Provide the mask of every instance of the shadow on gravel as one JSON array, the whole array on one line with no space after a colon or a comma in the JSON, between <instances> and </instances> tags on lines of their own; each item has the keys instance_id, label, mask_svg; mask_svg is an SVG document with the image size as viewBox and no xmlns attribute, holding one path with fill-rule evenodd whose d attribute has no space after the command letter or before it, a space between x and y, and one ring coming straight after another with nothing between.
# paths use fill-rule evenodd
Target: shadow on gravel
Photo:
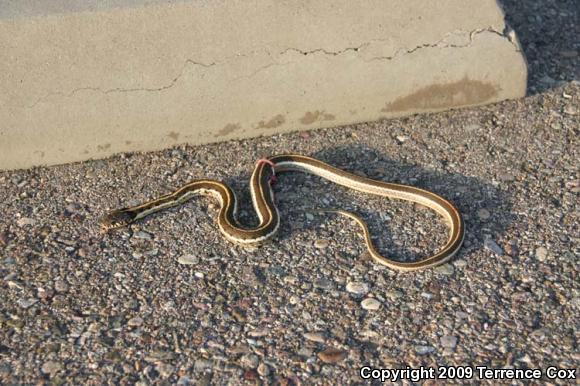
<instances>
[{"instance_id":1,"label":"shadow on gravel","mask_svg":"<svg viewBox=\"0 0 580 386\"><path fill-rule=\"evenodd\" d=\"M384 181L411 185L432 191L448 199L456 205L464 217L466 226L466 236L464 246L455 259L464 256L469 252L483 248L485 239L498 240L512 220L510 196L487 182L452 172L444 173L428 170L409 163L403 163L389 159L374 149L363 145L330 148L310 155L336 167L371 178ZM386 244L379 244L379 251L385 255L400 261L414 261L425 257L425 251L411 251L407 248L392 243L389 221L382 221L363 199L360 206L351 206L353 201L348 189L337 189L335 185L317 177L309 178L303 173L290 173L279 178L280 184L275 186L276 198L282 219L282 225L279 233L273 241L284 239L294 239L297 233L287 225L310 208L324 207L331 208L341 207L361 215L368 224L372 235L382 240L386 240ZM256 224L257 220L251 220L247 213L253 213L249 198L247 183L249 176L249 175L238 176L226 181L232 185L243 202L240 219L245 226ZM314 216L313 220L305 223L304 229L315 230L331 219L326 216ZM444 236L443 244L447 236L446 228L436 228ZM331 203L321 203L321 197L325 197ZM360 232L359 228L352 222L352 229ZM432 218L440 218L435 213ZM376 200L385 200L379 196Z\"/></svg>"},{"instance_id":2,"label":"shadow on gravel","mask_svg":"<svg viewBox=\"0 0 580 386\"><path fill-rule=\"evenodd\" d=\"M557 87L559 82L577 79L580 75L577 40L580 33L580 27L579 20L580 8L577 0L499 0L505 12L507 23L515 30L527 59L529 72L528 89L528 94L535 94L545 90Z\"/></svg>"}]
</instances>

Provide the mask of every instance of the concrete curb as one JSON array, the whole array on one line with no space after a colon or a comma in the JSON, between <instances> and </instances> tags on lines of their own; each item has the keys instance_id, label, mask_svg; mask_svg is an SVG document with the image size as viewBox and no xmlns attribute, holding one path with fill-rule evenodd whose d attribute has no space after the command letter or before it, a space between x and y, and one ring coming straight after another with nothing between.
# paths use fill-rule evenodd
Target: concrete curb
<instances>
[{"instance_id":1,"label":"concrete curb","mask_svg":"<svg viewBox=\"0 0 580 386\"><path fill-rule=\"evenodd\" d=\"M506 27L502 11L495 0L452 0L434 3L420 0L355 2L340 0L334 2L312 1L207 2L198 0L170 1L122 0L106 2L86 2L82 8L72 9L63 1L49 5L33 0L15 2L0 0L0 88L0 169L13 169L106 157L117 152L154 150L185 142L197 144L289 131L375 120L388 117L489 103L524 96L527 76L526 63L514 33Z\"/></svg>"}]
</instances>

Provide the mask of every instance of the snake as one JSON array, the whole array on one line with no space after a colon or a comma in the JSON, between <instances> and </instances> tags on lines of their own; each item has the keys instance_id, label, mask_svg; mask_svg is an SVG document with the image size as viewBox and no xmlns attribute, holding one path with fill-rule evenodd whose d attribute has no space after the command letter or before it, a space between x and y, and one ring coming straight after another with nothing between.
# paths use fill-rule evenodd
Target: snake
<instances>
[{"instance_id":1,"label":"snake","mask_svg":"<svg viewBox=\"0 0 580 386\"><path fill-rule=\"evenodd\" d=\"M434 254L416 261L398 261L380 254L373 243L368 226L361 217L354 213L341 209L320 209L319 212L334 212L355 220L362 230L367 249L374 261L395 270L402 271L411 271L433 267L448 262L460 249L463 243L465 232L463 219L458 209L446 199L430 191L412 186L381 181L361 176L332 166L313 157L295 154L281 154L262 159L257 162L250 178L250 192L254 209L259 219L259 224L252 228L245 228L239 225L237 218L237 199L233 190L225 183L211 179L200 179L191 181L172 192L141 204L114 210L107 213L100 219L100 226L104 232L126 226L155 212L181 204L195 196L214 196L220 203L220 208L217 218L218 227L227 240L242 246L257 246L269 240L277 233L280 226L280 215L274 199L273 184L280 173L298 171L318 176L334 183L363 193L412 202L429 208L444 218L449 228L449 236L447 242Z\"/></svg>"}]
</instances>

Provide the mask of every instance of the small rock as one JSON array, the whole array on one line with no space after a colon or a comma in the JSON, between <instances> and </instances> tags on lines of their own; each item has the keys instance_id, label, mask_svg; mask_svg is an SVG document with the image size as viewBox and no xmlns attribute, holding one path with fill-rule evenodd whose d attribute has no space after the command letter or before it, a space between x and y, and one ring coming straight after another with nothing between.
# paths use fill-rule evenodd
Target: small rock
<instances>
[{"instance_id":1,"label":"small rock","mask_svg":"<svg viewBox=\"0 0 580 386\"><path fill-rule=\"evenodd\" d=\"M324 343L326 341L325 334L322 332L308 332L303 334L304 338L306 338L308 340L320 343Z\"/></svg>"},{"instance_id":2,"label":"small rock","mask_svg":"<svg viewBox=\"0 0 580 386\"><path fill-rule=\"evenodd\" d=\"M545 83L543 84L549 85L551 86L556 84L557 82L556 80L551 77L547 75L544 75L540 80L540 82Z\"/></svg>"},{"instance_id":3,"label":"small rock","mask_svg":"<svg viewBox=\"0 0 580 386\"><path fill-rule=\"evenodd\" d=\"M445 264L437 267L433 270L438 273L449 276L449 275L453 275L454 271L454 269L453 265L449 264Z\"/></svg>"},{"instance_id":4,"label":"small rock","mask_svg":"<svg viewBox=\"0 0 580 386\"><path fill-rule=\"evenodd\" d=\"M455 348L458 342L458 337L449 335L448 335L441 337L440 342L441 346L445 347L446 348L451 348L451 349Z\"/></svg>"},{"instance_id":5,"label":"small rock","mask_svg":"<svg viewBox=\"0 0 580 386\"><path fill-rule=\"evenodd\" d=\"M419 355L425 355L431 353L435 351L435 348L429 346L418 345L414 347L415 352Z\"/></svg>"},{"instance_id":6,"label":"small rock","mask_svg":"<svg viewBox=\"0 0 580 386\"><path fill-rule=\"evenodd\" d=\"M490 238L486 238L484 242L484 248L485 248L496 254L502 257L504 253L502 249L494 240Z\"/></svg>"},{"instance_id":7,"label":"small rock","mask_svg":"<svg viewBox=\"0 0 580 386\"><path fill-rule=\"evenodd\" d=\"M489 219L491 215L489 211L487 209L483 208L477 211L477 215L480 220L485 220Z\"/></svg>"},{"instance_id":8,"label":"small rock","mask_svg":"<svg viewBox=\"0 0 580 386\"><path fill-rule=\"evenodd\" d=\"M362 338L371 339L371 340L378 339L380 334L375 331L371 330L364 330L359 333L359 334Z\"/></svg>"},{"instance_id":9,"label":"small rock","mask_svg":"<svg viewBox=\"0 0 580 386\"><path fill-rule=\"evenodd\" d=\"M316 279L313 284L315 286L314 287L326 290L330 290L334 288L334 283L331 281L327 279L323 278L318 278L320 279Z\"/></svg>"},{"instance_id":10,"label":"small rock","mask_svg":"<svg viewBox=\"0 0 580 386\"><path fill-rule=\"evenodd\" d=\"M538 247L535 251L535 255L538 260L543 262L544 261L546 260L548 256L548 252L547 248L543 247Z\"/></svg>"},{"instance_id":11,"label":"small rock","mask_svg":"<svg viewBox=\"0 0 580 386\"><path fill-rule=\"evenodd\" d=\"M421 292L420 296L428 300L434 299L433 298L434 296L435 295L429 292Z\"/></svg>"},{"instance_id":12,"label":"small rock","mask_svg":"<svg viewBox=\"0 0 580 386\"><path fill-rule=\"evenodd\" d=\"M17 224L19 227L23 227L27 225L33 226L36 222L35 220L30 218L24 217L21 218L17 220Z\"/></svg>"},{"instance_id":13,"label":"small rock","mask_svg":"<svg viewBox=\"0 0 580 386\"><path fill-rule=\"evenodd\" d=\"M177 384L179 386L187 386L192 385L194 384L190 377L183 375L185 376L182 376L178 379Z\"/></svg>"},{"instance_id":14,"label":"small rock","mask_svg":"<svg viewBox=\"0 0 580 386\"><path fill-rule=\"evenodd\" d=\"M164 363L158 363L156 367L157 372L161 375L162 378L168 378L174 372L174 368L172 365Z\"/></svg>"},{"instance_id":15,"label":"small rock","mask_svg":"<svg viewBox=\"0 0 580 386\"><path fill-rule=\"evenodd\" d=\"M346 288L347 292L352 293L360 296L365 295L370 291L369 286L367 283L361 282L351 282L347 283Z\"/></svg>"},{"instance_id":16,"label":"small rock","mask_svg":"<svg viewBox=\"0 0 580 386\"><path fill-rule=\"evenodd\" d=\"M38 301L39 300L32 298L28 298L30 299L19 299L17 302L19 306L25 309L26 309L30 307Z\"/></svg>"},{"instance_id":17,"label":"small rock","mask_svg":"<svg viewBox=\"0 0 580 386\"><path fill-rule=\"evenodd\" d=\"M463 259L458 259L453 262L454 266L458 268L462 268L466 266L467 265L467 261Z\"/></svg>"},{"instance_id":18,"label":"small rock","mask_svg":"<svg viewBox=\"0 0 580 386\"><path fill-rule=\"evenodd\" d=\"M244 354L240 359L240 363L243 368L252 369L256 368L259 364L259 358L257 355L253 354Z\"/></svg>"},{"instance_id":19,"label":"small rock","mask_svg":"<svg viewBox=\"0 0 580 386\"><path fill-rule=\"evenodd\" d=\"M131 318L127 323L129 326L133 327L137 327L142 325L143 323L143 319L139 317L133 317L135 318Z\"/></svg>"},{"instance_id":20,"label":"small rock","mask_svg":"<svg viewBox=\"0 0 580 386\"><path fill-rule=\"evenodd\" d=\"M243 379L245 380L257 382L259 379L258 373L254 370L253 369L249 369L243 372Z\"/></svg>"},{"instance_id":21,"label":"small rock","mask_svg":"<svg viewBox=\"0 0 580 386\"><path fill-rule=\"evenodd\" d=\"M192 265L197 264L199 263L199 259L197 256L191 255L183 255L178 258L178 263L184 265Z\"/></svg>"},{"instance_id":22,"label":"small rock","mask_svg":"<svg viewBox=\"0 0 580 386\"><path fill-rule=\"evenodd\" d=\"M509 182L514 181L516 177L513 174L509 173L502 173L498 176L501 181L505 182Z\"/></svg>"},{"instance_id":23,"label":"small rock","mask_svg":"<svg viewBox=\"0 0 580 386\"><path fill-rule=\"evenodd\" d=\"M391 300L394 301L400 298L404 295L401 291L397 290L390 290L386 292L386 296Z\"/></svg>"},{"instance_id":24,"label":"small rock","mask_svg":"<svg viewBox=\"0 0 580 386\"><path fill-rule=\"evenodd\" d=\"M314 215L310 213L305 213L305 216L308 221L310 221L314 220Z\"/></svg>"},{"instance_id":25,"label":"small rock","mask_svg":"<svg viewBox=\"0 0 580 386\"><path fill-rule=\"evenodd\" d=\"M402 135L397 135L396 138L399 143L402 144L407 141L409 137Z\"/></svg>"},{"instance_id":26,"label":"small rock","mask_svg":"<svg viewBox=\"0 0 580 386\"><path fill-rule=\"evenodd\" d=\"M506 253L510 256L514 257L518 255L519 253L519 251L517 243L515 240L513 240L505 246Z\"/></svg>"},{"instance_id":27,"label":"small rock","mask_svg":"<svg viewBox=\"0 0 580 386\"><path fill-rule=\"evenodd\" d=\"M318 356L321 361L325 363L329 363L330 364L339 362L345 359L347 355L347 352L343 350L333 348L329 348L319 353L318 352Z\"/></svg>"},{"instance_id":28,"label":"small rock","mask_svg":"<svg viewBox=\"0 0 580 386\"><path fill-rule=\"evenodd\" d=\"M13 369L12 368L9 363L1 363L0 366L0 376L4 376L6 377L11 374Z\"/></svg>"},{"instance_id":29,"label":"small rock","mask_svg":"<svg viewBox=\"0 0 580 386\"><path fill-rule=\"evenodd\" d=\"M9 235L7 231L3 231L1 232L0 233L0 245L8 245L10 239Z\"/></svg>"},{"instance_id":30,"label":"small rock","mask_svg":"<svg viewBox=\"0 0 580 386\"><path fill-rule=\"evenodd\" d=\"M41 370L44 374L50 374L52 375L56 373L62 369L62 364L58 362L54 361L47 361L42 365Z\"/></svg>"},{"instance_id":31,"label":"small rock","mask_svg":"<svg viewBox=\"0 0 580 386\"><path fill-rule=\"evenodd\" d=\"M144 231L138 231L132 236L135 238L140 239L144 239L149 240L152 238L150 234Z\"/></svg>"},{"instance_id":32,"label":"small rock","mask_svg":"<svg viewBox=\"0 0 580 386\"><path fill-rule=\"evenodd\" d=\"M302 347L297 351L297 355L299 355L305 357L309 357L313 354L313 350L307 347Z\"/></svg>"},{"instance_id":33,"label":"small rock","mask_svg":"<svg viewBox=\"0 0 580 386\"><path fill-rule=\"evenodd\" d=\"M568 115L576 115L578 112L576 107L572 105L567 105L564 109L564 113Z\"/></svg>"},{"instance_id":34,"label":"small rock","mask_svg":"<svg viewBox=\"0 0 580 386\"><path fill-rule=\"evenodd\" d=\"M248 332L248 336L252 337L253 338L257 338L266 336L269 334L270 330L266 328L262 328L264 329L259 329Z\"/></svg>"},{"instance_id":35,"label":"small rock","mask_svg":"<svg viewBox=\"0 0 580 386\"><path fill-rule=\"evenodd\" d=\"M573 58L578 57L579 54L578 51L574 50L564 50L559 52L559 55L565 58Z\"/></svg>"},{"instance_id":36,"label":"small rock","mask_svg":"<svg viewBox=\"0 0 580 386\"><path fill-rule=\"evenodd\" d=\"M77 213L81 211L82 210L82 206L80 204L76 203L70 203L65 207L65 211L69 213Z\"/></svg>"},{"instance_id":37,"label":"small rock","mask_svg":"<svg viewBox=\"0 0 580 386\"><path fill-rule=\"evenodd\" d=\"M377 310L380 308L381 304L379 301L373 298L365 298L361 303L362 308L366 310Z\"/></svg>"},{"instance_id":38,"label":"small rock","mask_svg":"<svg viewBox=\"0 0 580 386\"><path fill-rule=\"evenodd\" d=\"M329 243L329 241L325 239L319 239L315 241L314 246L316 248L320 249L324 249L328 247Z\"/></svg>"},{"instance_id":39,"label":"small rock","mask_svg":"<svg viewBox=\"0 0 580 386\"><path fill-rule=\"evenodd\" d=\"M194 370L198 372L202 372L202 371L211 369L213 366L211 361L204 359L199 359L195 361L194 366Z\"/></svg>"},{"instance_id":40,"label":"small rock","mask_svg":"<svg viewBox=\"0 0 580 386\"><path fill-rule=\"evenodd\" d=\"M159 252L159 251L156 247L155 249L147 250L149 251L145 252L145 255L153 257L153 256L157 256Z\"/></svg>"},{"instance_id":41,"label":"small rock","mask_svg":"<svg viewBox=\"0 0 580 386\"><path fill-rule=\"evenodd\" d=\"M264 363L260 363L257 369L258 374L263 377L266 377L270 374L270 370L269 366Z\"/></svg>"}]
</instances>

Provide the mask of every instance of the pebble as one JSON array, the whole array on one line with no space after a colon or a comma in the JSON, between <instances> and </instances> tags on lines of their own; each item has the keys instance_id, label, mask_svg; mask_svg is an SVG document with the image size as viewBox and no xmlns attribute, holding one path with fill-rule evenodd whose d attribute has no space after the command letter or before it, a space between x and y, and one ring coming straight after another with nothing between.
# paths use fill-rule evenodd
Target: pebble
<instances>
[{"instance_id":1,"label":"pebble","mask_svg":"<svg viewBox=\"0 0 580 386\"><path fill-rule=\"evenodd\" d=\"M397 135L396 137L397 141L401 144L407 141L409 137L402 135Z\"/></svg>"},{"instance_id":2,"label":"pebble","mask_svg":"<svg viewBox=\"0 0 580 386\"><path fill-rule=\"evenodd\" d=\"M564 109L564 113L568 115L576 115L578 112L577 108L571 105L567 105Z\"/></svg>"},{"instance_id":3,"label":"pebble","mask_svg":"<svg viewBox=\"0 0 580 386\"><path fill-rule=\"evenodd\" d=\"M414 347L415 352L419 355L425 355L431 353L435 351L435 348L430 346L418 345Z\"/></svg>"},{"instance_id":4,"label":"pebble","mask_svg":"<svg viewBox=\"0 0 580 386\"><path fill-rule=\"evenodd\" d=\"M487 209L483 208L477 211L477 215L480 220L485 220L489 219L491 215L489 211Z\"/></svg>"},{"instance_id":5,"label":"pebble","mask_svg":"<svg viewBox=\"0 0 580 386\"><path fill-rule=\"evenodd\" d=\"M27 225L33 226L34 224L35 226L36 221L33 219L25 217L23 217L17 220L17 224L19 227L23 227Z\"/></svg>"},{"instance_id":6,"label":"pebble","mask_svg":"<svg viewBox=\"0 0 580 386\"><path fill-rule=\"evenodd\" d=\"M386 295L390 300L394 301L404 296L403 292L402 292L398 290L390 290L385 293Z\"/></svg>"},{"instance_id":7,"label":"pebble","mask_svg":"<svg viewBox=\"0 0 580 386\"><path fill-rule=\"evenodd\" d=\"M168 378L173 373L175 369L172 365L164 363L158 363L156 367L157 372L161 375L162 378Z\"/></svg>"},{"instance_id":8,"label":"pebble","mask_svg":"<svg viewBox=\"0 0 580 386\"><path fill-rule=\"evenodd\" d=\"M28 298L30 299L19 299L17 302L19 306L25 309L26 309L30 307L38 301L39 300L32 298Z\"/></svg>"},{"instance_id":9,"label":"pebble","mask_svg":"<svg viewBox=\"0 0 580 386\"><path fill-rule=\"evenodd\" d=\"M513 240L505 246L505 250L508 255L514 257L518 255L519 251L517 243L515 240Z\"/></svg>"},{"instance_id":10,"label":"pebble","mask_svg":"<svg viewBox=\"0 0 580 386\"><path fill-rule=\"evenodd\" d=\"M191 265L198 264L200 260L199 259L197 256L191 255L183 255L178 258L178 263L184 265Z\"/></svg>"},{"instance_id":11,"label":"pebble","mask_svg":"<svg viewBox=\"0 0 580 386\"><path fill-rule=\"evenodd\" d=\"M268 365L264 363L260 363L257 368L257 371L259 375L263 377L267 377L270 373L270 369Z\"/></svg>"},{"instance_id":12,"label":"pebble","mask_svg":"<svg viewBox=\"0 0 580 386\"><path fill-rule=\"evenodd\" d=\"M194 362L194 370L198 372L211 369L213 366L212 362L208 360L204 359L199 359Z\"/></svg>"},{"instance_id":13,"label":"pebble","mask_svg":"<svg viewBox=\"0 0 580 386\"><path fill-rule=\"evenodd\" d=\"M137 327L142 325L144 321L143 320L141 317L133 317L135 318L131 318L127 323L129 326L133 327Z\"/></svg>"},{"instance_id":14,"label":"pebble","mask_svg":"<svg viewBox=\"0 0 580 386\"><path fill-rule=\"evenodd\" d=\"M434 296L435 295L429 292L421 292L420 296L428 300L432 299Z\"/></svg>"},{"instance_id":15,"label":"pebble","mask_svg":"<svg viewBox=\"0 0 580 386\"><path fill-rule=\"evenodd\" d=\"M62 369L62 364L58 362L54 361L47 361L42 365L41 370L44 374L50 374L52 375L56 373Z\"/></svg>"},{"instance_id":16,"label":"pebble","mask_svg":"<svg viewBox=\"0 0 580 386\"><path fill-rule=\"evenodd\" d=\"M302 347L297 351L297 355L299 355L305 357L309 357L313 354L313 350L307 347Z\"/></svg>"},{"instance_id":17,"label":"pebble","mask_svg":"<svg viewBox=\"0 0 580 386\"><path fill-rule=\"evenodd\" d=\"M317 354L319 358L322 362L330 364L339 362L345 359L347 355L346 351L334 348L329 348Z\"/></svg>"},{"instance_id":18,"label":"pebble","mask_svg":"<svg viewBox=\"0 0 580 386\"><path fill-rule=\"evenodd\" d=\"M546 260L548 256L548 252L547 248L543 247L538 247L535 251L535 255L538 260L543 262L544 261Z\"/></svg>"},{"instance_id":19,"label":"pebble","mask_svg":"<svg viewBox=\"0 0 580 386\"><path fill-rule=\"evenodd\" d=\"M578 51L574 50L564 50L559 52L560 56L564 57L565 58L574 58L579 56L579 55Z\"/></svg>"},{"instance_id":20,"label":"pebble","mask_svg":"<svg viewBox=\"0 0 580 386\"><path fill-rule=\"evenodd\" d=\"M441 337L440 342L441 346L445 347L446 348L451 348L451 349L455 348L458 342L458 337L456 336L446 335Z\"/></svg>"},{"instance_id":21,"label":"pebble","mask_svg":"<svg viewBox=\"0 0 580 386\"><path fill-rule=\"evenodd\" d=\"M270 330L266 328L262 328L264 329L259 329L248 332L248 336L253 338L257 338L267 336L270 332Z\"/></svg>"},{"instance_id":22,"label":"pebble","mask_svg":"<svg viewBox=\"0 0 580 386\"><path fill-rule=\"evenodd\" d=\"M359 296L366 295L369 291L369 286L367 283L361 282L351 282L347 283L346 288L347 292L352 293Z\"/></svg>"},{"instance_id":23,"label":"pebble","mask_svg":"<svg viewBox=\"0 0 580 386\"><path fill-rule=\"evenodd\" d=\"M325 334L322 332L308 332L303 334L304 338L305 338L310 341L321 343L323 343L326 341Z\"/></svg>"},{"instance_id":24,"label":"pebble","mask_svg":"<svg viewBox=\"0 0 580 386\"><path fill-rule=\"evenodd\" d=\"M359 335L362 337L368 339L378 339L380 335L376 331L370 330L364 330L359 333Z\"/></svg>"},{"instance_id":25,"label":"pebble","mask_svg":"<svg viewBox=\"0 0 580 386\"><path fill-rule=\"evenodd\" d=\"M10 240L10 238L8 232L4 231L0 232L0 245L7 245Z\"/></svg>"},{"instance_id":26,"label":"pebble","mask_svg":"<svg viewBox=\"0 0 580 386\"><path fill-rule=\"evenodd\" d=\"M259 377L256 371L252 369L248 369L250 370L246 370L243 374L243 378L244 380L257 382L259 379Z\"/></svg>"},{"instance_id":27,"label":"pebble","mask_svg":"<svg viewBox=\"0 0 580 386\"><path fill-rule=\"evenodd\" d=\"M494 240L490 238L486 238L484 242L484 248L500 256L503 256L504 253L502 249Z\"/></svg>"},{"instance_id":28,"label":"pebble","mask_svg":"<svg viewBox=\"0 0 580 386\"><path fill-rule=\"evenodd\" d=\"M82 210L82 206L80 204L76 203L70 203L65 207L65 211L69 212L70 213L77 213L81 211Z\"/></svg>"},{"instance_id":29,"label":"pebble","mask_svg":"<svg viewBox=\"0 0 580 386\"><path fill-rule=\"evenodd\" d=\"M323 278L318 278L320 279L316 279L313 284L315 286L314 287L327 290L330 290L334 288L334 283L331 281L327 279Z\"/></svg>"},{"instance_id":30,"label":"pebble","mask_svg":"<svg viewBox=\"0 0 580 386\"><path fill-rule=\"evenodd\" d=\"M179 386L186 386L193 385L194 383L191 379L190 377L183 375L185 376L182 376L178 379L177 384Z\"/></svg>"},{"instance_id":31,"label":"pebble","mask_svg":"<svg viewBox=\"0 0 580 386\"><path fill-rule=\"evenodd\" d=\"M240 363L244 368L253 369L257 367L259 365L260 361L258 356L254 354L244 354L240 359Z\"/></svg>"},{"instance_id":32,"label":"pebble","mask_svg":"<svg viewBox=\"0 0 580 386\"><path fill-rule=\"evenodd\" d=\"M499 179L503 182L509 182L514 181L516 177L513 174L509 173L502 173L499 175Z\"/></svg>"},{"instance_id":33,"label":"pebble","mask_svg":"<svg viewBox=\"0 0 580 386\"><path fill-rule=\"evenodd\" d=\"M317 239L314 243L314 247L320 249L324 249L328 247L329 243L329 241L325 239Z\"/></svg>"},{"instance_id":34,"label":"pebble","mask_svg":"<svg viewBox=\"0 0 580 386\"><path fill-rule=\"evenodd\" d=\"M373 298L365 298L361 303L362 308L366 310L377 310L380 308L381 304L379 301Z\"/></svg>"},{"instance_id":35,"label":"pebble","mask_svg":"<svg viewBox=\"0 0 580 386\"><path fill-rule=\"evenodd\" d=\"M453 265L449 264L444 264L435 268L434 271L441 274L449 276L449 275L453 275L454 271L454 269Z\"/></svg>"},{"instance_id":36,"label":"pebble","mask_svg":"<svg viewBox=\"0 0 580 386\"><path fill-rule=\"evenodd\" d=\"M135 238L140 239L144 239L149 240L152 238L151 234L148 233L144 231L138 231L132 236Z\"/></svg>"}]
</instances>

